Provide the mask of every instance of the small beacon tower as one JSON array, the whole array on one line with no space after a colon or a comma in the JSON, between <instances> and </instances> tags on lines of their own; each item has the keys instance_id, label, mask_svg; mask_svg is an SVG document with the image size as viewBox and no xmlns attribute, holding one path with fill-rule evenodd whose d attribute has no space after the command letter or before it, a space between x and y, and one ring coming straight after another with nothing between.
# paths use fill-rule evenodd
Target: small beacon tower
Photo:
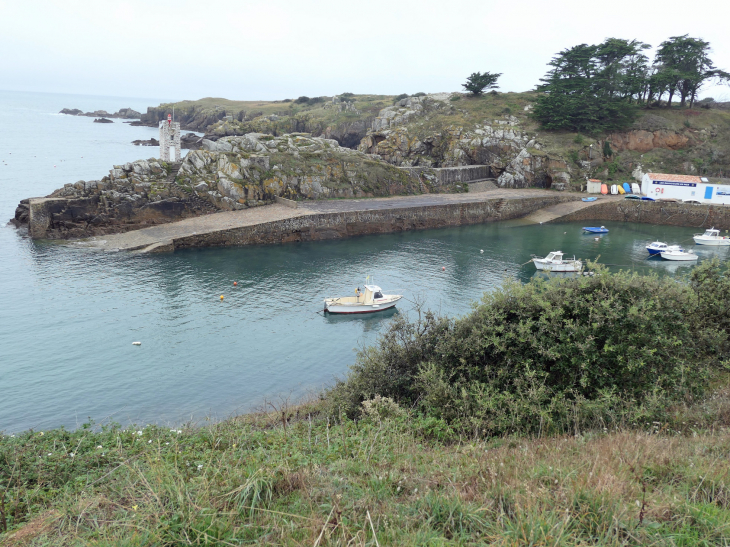
<instances>
[{"instance_id":1,"label":"small beacon tower","mask_svg":"<svg viewBox=\"0 0 730 547\"><path fill-rule=\"evenodd\" d=\"M170 145L174 146L175 152L174 162L181 162L181 134L179 122L172 122L172 115L168 114L167 120L160 122L159 131L160 129L160 159L167 162L171 161L170 154Z\"/></svg>"}]
</instances>

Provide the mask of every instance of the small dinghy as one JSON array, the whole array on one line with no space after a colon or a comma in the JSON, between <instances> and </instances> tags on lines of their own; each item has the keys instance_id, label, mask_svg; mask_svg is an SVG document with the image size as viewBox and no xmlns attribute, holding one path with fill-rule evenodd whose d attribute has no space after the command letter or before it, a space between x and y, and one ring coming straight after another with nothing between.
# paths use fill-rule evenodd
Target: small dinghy
<instances>
[{"instance_id":1,"label":"small dinghy","mask_svg":"<svg viewBox=\"0 0 730 547\"><path fill-rule=\"evenodd\" d=\"M555 251L550 253L544 258L535 257L532 260L538 270L557 272L578 272L582 270L582 262L574 257L570 259L563 260L563 255L565 254L560 251Z\"/></svg>"},{"instance_id":2,"label":"small dinghy","mask_svg":"<svg viewBox=\"0 0 730 547\"><path fill-rule=\"evenodd\" d=\"M640 194L641 192L640 186L636 183L632 183L631 185L632 193L635 194Z\"/></svg>"},{"instance_id":3,"label":"small dinghy","mask_svg":"<svg viewBox=\"0 0 730 547\"><path fill-rule=\"evenodd\" d=\"M586 197L581 199L583 200L581 201L586 202L592 202L597 200L597 198L595 197Z\"/></svg>"},{"instance_id":4,"label":"small dinghy","mask_svg":"<svg viewBox=\"0 0 730 547\"><path fill-rule=\"evenodd\" d=\"M372 313L386 310L394 307L398 301L402 298L402 295L384 295L380 287L374 285L366 284L362 292L358 286L355 292L355 296L328 298L324 300L324 312L336 314L355 314Z\"/></svg>"},{"instance_id":5,"label":"small dinghy","mask_svg":"<svg viewBox=\"0 0 730 547\"><path fill-rule=\"evenodd\" d=\"M624 189L624 191L628 194L632 193L632 191L631 187L629 183L626 182L622 184L622 186Z\"/></svg>"},{"instance_id":6,"label":"small dinghy","mask_svg":"<svg viewBox=\"0 0 730 547\"><path fill-rule=\"evenodd\" d=\"M600 234L604 233L608 233L609 231L605 226L601 226L599 227L584 227L582 228L585 234L586 233L596 233Z\"/></svg>"},{"instance_id":7,"label":"small dinghy","mask_svg":"<svg viewBox=\"0 0 730 547\"><path fill-rule=\"evenodd\" d=\"M678 251L684 250L681 246L677 245L673 245L669 246L667 243L655 241L645 247L651 256L656 255L662 252L671 251Z\"/></svg>"},{"instance_id":8,"label":"small dinghy","mask_svg":"<svg viewBox=\"0 0 730 547\"><path fill-rule=\"evenodd\" d=\"M698 245L719 246L726 246L730 245L730 238L725 236L721 236L719 230L713 228L707 229L704 234L695 234L693 237L694 242Z\"/></svg>"},{"instance_id":9,"label":"small dinghy","mask_svg":"<svg viewBox=\"0 0 730 547\"><path fill-rule=\"evenodd\" d=\"M698 259L698 255L684 250L670 250L664 251L660 253L662 259L666 260L675 261L694 261Z\"/></svg>"},{"instance_id":10,"label":"small dinghy","mask_svg":"<svg viewBox=\"0 0 730 547\"><path fill-rule=\"evenodd\" d=\"M647 196L643 196L642 195L641 200L648 201L655 201L655 199Z\"/></svg>"}]
</instances>

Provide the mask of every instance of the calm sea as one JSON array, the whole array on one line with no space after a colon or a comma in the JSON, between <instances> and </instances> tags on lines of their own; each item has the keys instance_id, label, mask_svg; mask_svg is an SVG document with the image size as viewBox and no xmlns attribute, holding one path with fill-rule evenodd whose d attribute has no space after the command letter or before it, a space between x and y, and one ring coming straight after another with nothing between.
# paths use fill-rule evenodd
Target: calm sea
<instances>
[{"instance_id":1,"label":"calm sea","mask_svg":"<svg viewBox=\"0 0 730 547\"><path fill-rule=\"evenodd\" d=\"M693 229L623 224L610 225L610 233L598 240L581 234L579 223L524 227L511 223L362 237L349 240L241 248L191 250L152 256L101 253L70 248L57 242L33 242L6 223L21 198L45 195L68 182L101 178L114 164L157 155L157 148L134 147L130 141L156 136L156 129L130 126L117 120L114 124L94 124L91 119L56 114L63 107L110 111L129 106L141 111L159 100L0 92L0 313L0 431L13 432L30 428L74 427L89 419L134 423L170 423L223 417L255 408L268 399L295 398L319 389L347 371L357 349L375 342L394 313L412 313L415 300L448 315L467 313L472 302L510 276L526 281L536 273L528 261L532 253L543 254L556 249L622 267L673 275L690 270L688 266L646 261L645 243L657 239L687 243ZM323 297L352 294L369 274L387 291L403 293L407 299L396 311L368 317L325 317L320 313ZM703 250L704 256L728 251Z\"/></svg>"}]
</instances>

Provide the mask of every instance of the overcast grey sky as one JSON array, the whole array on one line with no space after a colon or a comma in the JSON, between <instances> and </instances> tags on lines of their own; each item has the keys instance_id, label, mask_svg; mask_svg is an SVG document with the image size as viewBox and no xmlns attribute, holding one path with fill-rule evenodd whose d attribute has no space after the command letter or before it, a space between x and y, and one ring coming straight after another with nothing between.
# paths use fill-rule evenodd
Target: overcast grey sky
<instances>
[{"instance_id":1,"label":"overcast grey sky","mask_svg":"<svg viewBox=\"0 0 730 547\"><path fill-rule=\"evenodd\" d=\"M238 99L278 99L337 94L344 92L393 94L460 90L465 78L474 71L503 72L500 82L502 91L524 91L534 87L547 70L546 64L557 51L582 43L597 43L608 37L635 38L655 46L670 36L686 34L711 41L715 65L730 71L730 2L719 0L696 0L689 2L642 0L578 1L470 0L312 1L100 0L0 0L0 89L147 97L172 100L210 96ZM729 86L704 90L703 95L730 101Z\"/></svg>"}]
</instances>

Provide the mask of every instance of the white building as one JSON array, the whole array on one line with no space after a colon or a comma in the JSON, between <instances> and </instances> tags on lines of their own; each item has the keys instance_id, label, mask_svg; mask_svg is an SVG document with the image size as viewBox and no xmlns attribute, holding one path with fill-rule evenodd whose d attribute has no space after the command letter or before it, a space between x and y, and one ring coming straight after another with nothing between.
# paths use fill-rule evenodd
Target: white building
<instances>
[{"instance_id":1,"label":"white building","mask_svg":"<svg viewBox=\"0 0 730 547\"><path fill-rule=\"evenodd\" d=\"M730 185L715 183L704 177L656 173L647 173L642 177L641 193L655 199L668 198L686 201L695 201L710 204L730 204Z\"/></svg>"}]
</instances>

